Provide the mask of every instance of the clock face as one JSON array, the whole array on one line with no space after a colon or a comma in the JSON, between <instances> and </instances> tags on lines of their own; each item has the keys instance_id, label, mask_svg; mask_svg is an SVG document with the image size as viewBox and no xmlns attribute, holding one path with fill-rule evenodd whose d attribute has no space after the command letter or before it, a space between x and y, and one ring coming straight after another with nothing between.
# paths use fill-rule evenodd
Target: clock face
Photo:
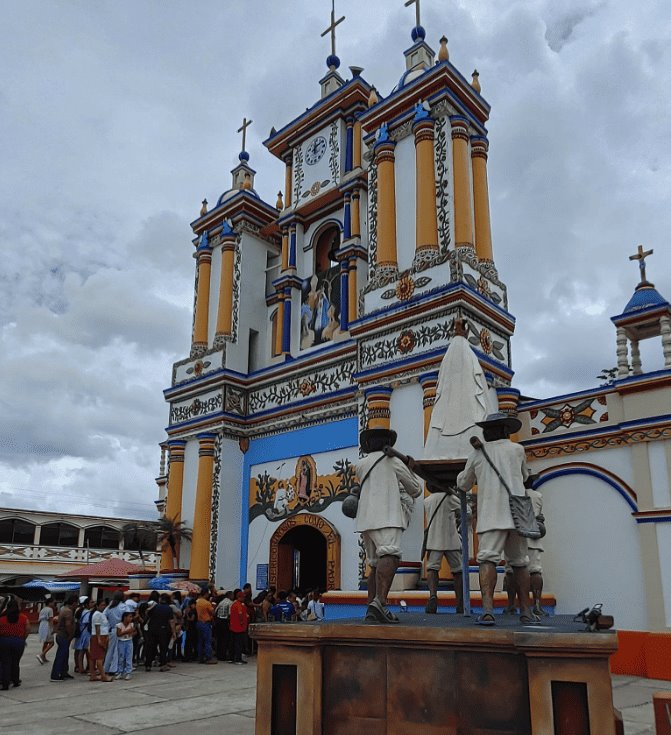
<instances>
[{"instance_id":1,"label":"clock face","mask_svg":"<svg viewBox=\"0 0 671 735\"><path fill-rule=\"evenodd\" d=\"M305 156L305 160L308 165L316 164L323 156L327 147L326 139L322 136L318 136L314 140L310 142L306 150Z\"/></svg>"}]
</instances>

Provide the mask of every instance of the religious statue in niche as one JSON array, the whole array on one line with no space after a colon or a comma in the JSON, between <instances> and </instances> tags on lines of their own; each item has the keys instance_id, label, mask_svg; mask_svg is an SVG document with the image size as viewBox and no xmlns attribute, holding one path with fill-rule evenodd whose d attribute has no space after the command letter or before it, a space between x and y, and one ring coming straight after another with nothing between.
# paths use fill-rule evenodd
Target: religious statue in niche
<instances>
[{"instance_id":1,"label":"religious statue in niche","mask_svg":"<svg viewBox=\"0 0 671 735\"><path fill-rule=\"evenodd\" d=\"M335 339L340 332L340 265L335 259L335 253L339 247L340 237L339 228L335 225L323 231L318 237L315 247L315 273L303 281L301 311L301 349L306 349Z\"/></svg>"},{"instance_id":2,"label":"religious statue in niche","mask_svg":"<svg viewBox=\"0 0 671 735\"><path fill-rule=\"evenodd\" d=\"M250 503L249 522L260 516L264 516L271 521L279 521L305 510L314 513L323 512L332 502L340 502L358 486L354 465L346 458L337 460L332 466L331 472L320 475L315 460L311 455L303 455L296 459L295 474L287 479L285 467L290 460L284 461L277 467L273 476L266 471L250 479Z\"/></svg>"}]
</instances>

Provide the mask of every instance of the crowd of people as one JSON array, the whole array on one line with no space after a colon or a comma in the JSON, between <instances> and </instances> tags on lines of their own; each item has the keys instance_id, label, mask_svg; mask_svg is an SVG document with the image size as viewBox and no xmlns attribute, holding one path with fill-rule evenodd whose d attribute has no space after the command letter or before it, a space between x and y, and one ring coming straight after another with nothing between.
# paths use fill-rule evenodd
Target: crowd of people
<instances>
[{"instance_id":1,"label":"crowd of people","mask_svg":"<svg viewBox=\"0 0 671 735\"><path fill-rule=\"evenodd\" d=\"M74 673L93 681L130 680L136 669L169 671L180 662L195 662L212 665L224 660L242 666L255 652L254 642L248 635L248 624L266 622L317 621L324 619L324 604L317 589L302 597L293 591L277 591L272 587L253 597L250 583L242 588L219 593L213 588L192 593L152 591L146 600L137 592L115 592L111 599L71 595L59 608L53 599L47 599L38 616L38 632L41 648L36 657L41 665L51 663L50 682L65 682L75 679ZM31 626L15 596L0 598L0 683L3 690L21 685L20 663ZM51 660L46 656L55 646L55 654Z\"/></svg>"}]
</instances>

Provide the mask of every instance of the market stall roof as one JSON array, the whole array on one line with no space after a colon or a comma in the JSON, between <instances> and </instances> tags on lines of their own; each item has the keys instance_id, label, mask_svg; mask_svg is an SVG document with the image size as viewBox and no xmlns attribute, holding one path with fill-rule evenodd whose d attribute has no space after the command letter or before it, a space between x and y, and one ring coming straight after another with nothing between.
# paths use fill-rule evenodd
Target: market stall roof
<instances>
[{"instance_id":1,"label":"market stall roof","mask_svg":"<svg viewBox=\"0 0 671 735\"><path fill-rule=\"evenodd\" d=\"M72 591L79 590L80 584L76 582L59 581L38 579L34 579L21 586L26 589L41 588L51 593L55 592Z\"/></svg>"},{"instance_id":2,"label":"market stall roof","mask_svg":"<svg viewBox=\"0 0 671 735\"><path fill-rule=\"evenodd\" d=\"M86 565L72 570L68 570L56 576L72 579L84 579L99 578L103 579L118 578L125 578L130 574L142 573L147 571L142 567L118 558L111 558L106 560Z\"/></svg>"}]
</instances>

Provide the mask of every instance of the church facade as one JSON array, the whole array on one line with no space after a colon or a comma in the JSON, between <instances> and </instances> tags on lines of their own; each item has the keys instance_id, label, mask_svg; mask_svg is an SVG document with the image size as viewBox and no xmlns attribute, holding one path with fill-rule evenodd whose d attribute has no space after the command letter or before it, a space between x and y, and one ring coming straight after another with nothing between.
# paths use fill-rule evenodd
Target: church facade
<instances>
[{"instance_id":1,"label":"church facade","mask_svg":"<svg viewBox=\"0 0 671 735\"><path fill-rule=\"evenodd\" d=\"M193 540L180 543L179 564L194 580L211 580L226 588L242 585L357 590L366 572L354 522L341 513L341 502L357 483L358 434L362 428L391 427L397 431L399 449L421 458L441 362L457 316L465 321L471 346L485 371L492 404L523 418L522 441L548 501L548 573L545 584L569 611L603 600L595 598L624 576L642 603L625 627L671 627L671 582L662 558L671 558L670 444L669 370L644 375L634 357L633 344L643 337L627 320L617 322L620 376L607 388L543 401L524 400L513 386L510 341L515 324L495 263L491 238L487 168L489 106L482 95L477 72L468 80L451 64L445 37L434 52L418 19L405 55L406 68L395 88L383 99L354 66L348 80L340 76L332 14L332 49L318 102L271 134L263 144L286 165L285 187L274 204L263 201L254 190L254 173L244 143L228 189L192 223L195 266L193 333L188 356L174 365L171 386L164 392L171 409L159 485L163 513L193 528ZM624 554L617 570L597 568L603 588L573 589L565 580L567 567L589 570L613 550L592 547L598 525L610 523ZM410 528L404 535L404 560L419 562L423 528L422 502L418 501ZM671 368L667 303L655 304L657 325L647 332L663 335L667 368ZM632 345L632 366L628 363L627 339Z\"/></svg>"}]
</instances>

